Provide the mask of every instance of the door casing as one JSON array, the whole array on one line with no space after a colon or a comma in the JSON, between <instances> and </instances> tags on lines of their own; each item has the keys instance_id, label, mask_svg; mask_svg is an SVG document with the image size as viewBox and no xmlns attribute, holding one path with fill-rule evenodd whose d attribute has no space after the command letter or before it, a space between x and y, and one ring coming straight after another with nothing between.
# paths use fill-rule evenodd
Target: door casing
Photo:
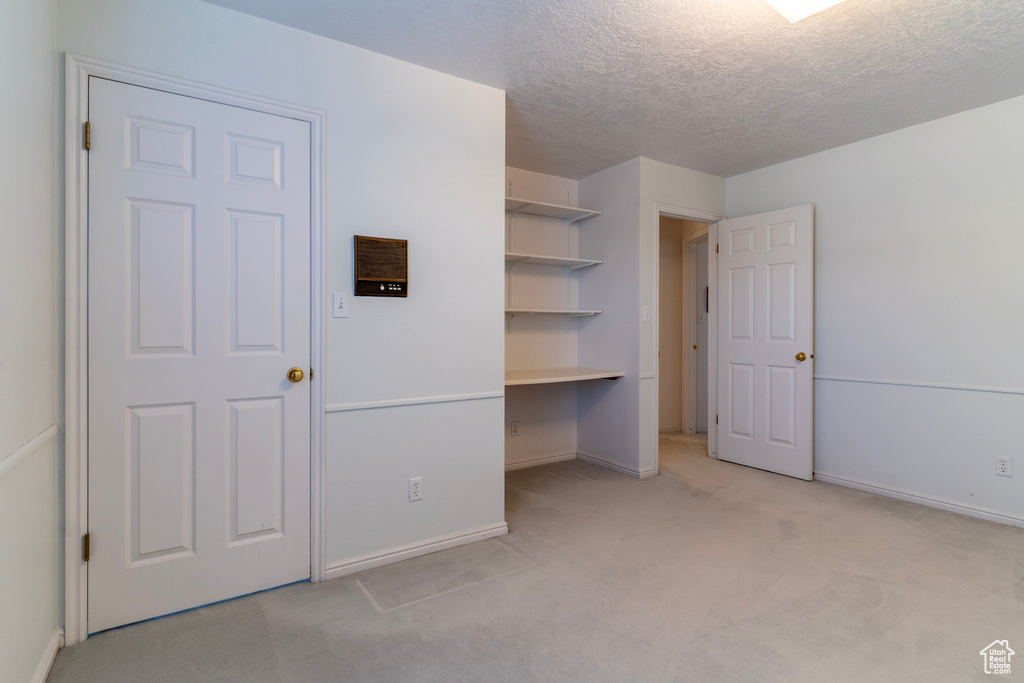
<instances>
[{"instance_id":1,"label":"door casing","mask_svg":"<svg viewBox=\"0 0 1024 683\"><path fill-rule=\"evenodd\" d=\"M87 638L87 564L83 560L83 537L88 529L88 442L87 313L88 155L85 146L85 124L88 119L88 78L93 76L309 122L310 126L310 213L311 235L310 288L311 357L314 371L311 378L310 505L310 570L313 583L325 580L324 487L324 421L323 266L324 218L323 204L324 112L183 79L174 78L72 54L65 55L65 396L64 473L65 535L65 644L74 644Z\"/></svg>"},{"instance_id":2,"label":"door casing","mask_svg":"<svg viewBox=\"0 0 1024 683\"><path fill-rule=\"evenodd\" d=\"M653 299L654 321L652 358L653 356L653 381L652 414L648 425L641 425L641 429L650 429L651 444L654 444L654 472L659 473L659 456L658 451L659 427L658 423L659 407L658 400L659 392L658 379L659 367L658 348L660 317L659 283L660 279L660 242L656 237L653 241ZM714 244L715 238L712 233L723 216L702 211L660 203L655 203L653 207L653 225L658 227L661 216L690 220L708 224L708 234L709 244ZM709 338L709 374L709 405L712 405L710 391L711 378L716 376L714 370L718 355L712 356L715 340ZM709 455L711 455L710 442L712 425L709 424ZM715 293L712 289L710 301L714 302ZM712 324L713 320L709 313L708 324ZM641 379L647 376L642 374Z\"/></svg>"}]
</instances>

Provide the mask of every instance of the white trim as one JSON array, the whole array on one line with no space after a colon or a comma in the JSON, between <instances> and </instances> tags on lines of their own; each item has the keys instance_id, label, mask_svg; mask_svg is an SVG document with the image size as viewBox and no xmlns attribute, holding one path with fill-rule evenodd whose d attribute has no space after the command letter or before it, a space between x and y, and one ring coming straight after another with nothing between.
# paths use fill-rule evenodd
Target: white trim
<instances>
[{"instance_id":1,"label":"white trim","mask_svg":"<svg viewBox=\"0 0 1024 683\"><path fill-rule=\"evenodd\" d=\"M652 280L651 285L652 311L653 309L651 336L651 368L649 373L641 370L639 377L638 409L642 415L644 380L654 380L650 396L651 413L648 424L639 423L640 443L644 442L642 431L649 430L652 450L651 457L656 472L660 467L659 439L660 407L660 385L658 379L660 372L660 333L662 310L660 272L661 210L656 202L653 207L654 215L651 243ZM641 319L638 338L643 340L643 315ZM638 463L644 460L645 454L638 450ZM641 219L640 229L642 242L643 225ZM640 301L641 310L644 304Z\"/></svg>"},{"instance_id":2,"label":"white trim","mask_svg":"<svg viewBox=\"0 0 1024 683\"><path fill-rule=\"evenodd\" d=\"M687 220L691 220L711 224L716 223L724 219L724 215L715 214L699 210L675 206L662 203L655 203L655 210L658 215L666 215L670 217Z\"/></svg>"},{"instance_id":3,"label":"white trim","mask_svg":"<svg viewBox=\"0 0 1024 683\"><path fill-rule=\"evenodd\" d=\"M432 553L507 534L508 528L506 522L480 527L468 531L451 534L420 542L415 543L330 564L326 569L326 579L330 580L396 562Z\"/></svg>"},{"instance_id":4,"label":"white trim","mask_svg":"<svg viewBox=\"0 0 1024 683\"><path fill-rule=\"evenodd\" d=\"M911 387L989 393L1019 395L1024 395L1024 388L1004 387L980 385L953 384L945 383L886 379L820 375L815 375L814 380L842 382Z\"/></svg>"},{"instance_id":5,"label":"white trim","mask_svg":"<svg viewBox=\"0 0 1024 683\"><path fill-rule=\"evenodd\" d=\"M504 391L429 396L409 398L335 404L330 404L325 407L325 413L332 413L384 408L442 403L467 401L498 398L504 398Z\"/></svg>"},{"instance_id":6,"label":"white trim","mask_svg":"<svg viewBox=\"0 0 1024 683\"><path fill-rule=\"evenodd\" d=\"M672 433L683 433L683 429L682 426L659 426L659 434Z\"/></svg>"},{"instance_id":7,"label":"white trim","mask_svg":"<svg viewBox=\"0 0 1024 683\"><path fill-rule=\"evenodd\" d=\"M43 445L53 439L58 433L58 428L55 424L50 426L4 459L0 461L0 480L12 471L20 464L26 460L37 450Z\"/></svg>"},{"instance_id":8,"label":"white trim","mask_svg":"<svg viewBox=\"0 0 1024 683\"><path fill-rule=\"evenodd\" d=\"M64 634L63 629L57 629L52 633L35 672L30 683L45 683L51 670L57 654L60 648L64 647Z\"/></svg>"},{"instance_id":9,"label":"white trim","mask_svg":"<svg viewBox=\"0 0 1024 683\"><path fill-rule=\"evenodd\" d=\"M506 472L559 462L563 461L574 460L578 457L575 451L567 453L559 454L538 457L523 461L505 464L505 470Z\"/></svg>"},{"instance_id":10,"label":"white trim","mask_svg":"<svg viewBox=\"0 0 1024 683\"><path fill-rule=\"evenodd\" d=\"M596 465L607 468L634 478L640 479L644 479L655 476L658 473L656 468L651 468L643 470L635 470L594 455L588 454L581 452L577 452L576 457L580 460Z\"/></svg>"},{"instance_id":11,"label":"white trim","mask_svg":"<svg viewBox=\"0 0 1024 683\"><path fill-rule=\"evenodd\" d=\"M87 638L87 566L81 560L80 546L88 518L87 416L87 209L88 157L83 144L83 126L88 117L88 80L91 75L172 93L304 121L310 123L311 321L311 363L315 373L311 383L311 467L310 472L311 504L311 581L324 581L326 549L324 529L324 403L323 292L324 230L323 193L325 112L227 89L101 61L68 53L65 57L65 423L65 642L75 644Z\"/></svg>"},{"instance_id":12,"label":"white trim","mask_svg":"<svg viewBox=\"0 0 1024 683\"><path fill-rule=\"evenodd\" d=\"M87 316L85 283L87 270L86 228L87 216L87 154L84 147L82 126L88 117L88 70L69 54L65 58L65 422L64 474L65 480L65 538L64 542L65 570L65 636L67 644L75 644L87 638L87 567L81 560L81 541L87 521L87 376Z\"/></svg>"},{"instance_id":13,"label":"white trim","mask_svg":"<svg viewBox=\"0 0 1024 683\"><path fill-rule=\"evenodd\" d=\"M718 322L717 318L718 294L718 254L717 250L719 225L716 223L709 226L708 241L708 314L707 322L708 328L708 423L707 427L708 439L708 456L717 459L718 428L717 424L718 404ZM716 246L716 250L712 250L710 246ZM717 418L714 422L711 417Z\"/></svg>"},{"instance_id":14,"label":"white trim","mask_svg":"<svg viewBox=\"0 0 1024 683\"><path fill-rule=\"evenodd\" d=\"M326 229L324 208L325 196L324 188L326 148L324 136L326 111L309 109L307 114L310 131L310 221L311 225L310 284L310 350L312 367L310 381L310 539L310 579L313 584L326 580L326 492L325 436L326 422L323 409L326 399L324 378L326 365L324 320L326 309L324 300L326 251L325 246Z\"/></svg>"},{"instance_id":15,"label":"white trim","mask_svg":"<svg viewBox=\"0 0 1024 683\"><path fill-rule=\"evenodd\" d=\"M814 479L821 482L845 487L926 506L1015 527L1024 528L1024 518L1001 514L980 508L971 507L941 499L928 497L899 490L833 476L815 472Z\"/></svg>"}]
</instances>

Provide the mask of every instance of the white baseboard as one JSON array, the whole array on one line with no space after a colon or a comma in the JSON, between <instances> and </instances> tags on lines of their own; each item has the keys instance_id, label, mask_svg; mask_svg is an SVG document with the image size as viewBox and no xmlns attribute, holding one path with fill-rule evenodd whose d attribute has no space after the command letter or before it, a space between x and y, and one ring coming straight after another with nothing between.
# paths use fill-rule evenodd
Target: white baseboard
<instances>
[{"instance_id":1,"label":"white baseboard","mask_svg":"<svg viewBox=\"0 0 1024 683\"><path fill-rule=\"evenodd\" d=\"M388 564L416 557L507 534L508 528L506 522L495 525L491 525L394 548L381 552L369 554L327 565L325 579L329 580L345 576Z\"/></svg>"},{"instance_id":2,"label":"white baseboard","mask_svg":"<svg viewBox=\"0 0 1024 683\"><path fill-rule=\"evenodd\" d=\"M1020 528L1024 528L1024 519L939 499L923 496L899 490L815 472L814 479L822 482L842 486L943 510Z\"/></svg>"},{"instance_id":3,"label":"white baseboard","mask_svg":"<svg viewBox=\"0 0 1024 683\"><path fill-rule=\"evenodd\" d=\"M505 467L505 471L510 471L548 464L562 461L573 460L577 458L577 454L574 450L573 452L544 456L523 461L511 463L506 463Z\"/></svg>"},{"instance_id":4,"label":"white baseboard","mask_svg":"<svg viewBox=\"0 0 1024 683\"><path fill-rule=\"evenodd\" d=\"M679 433L683 432L683 428L680 426L659 426L659 433Z\"/></svg>"},{"instance_id":5,"label":"white baseboard","mask_svg":"<svg viewBox=\"0 0 1024 683\"><path fill-rule=\"evenodd\" d=\"M584 461L616 471L625 475L640 479L648 478L657 475L657 470L652 468L640 471L625 467L621 465L590 454L577 452L577 458Z\"/></svg>"},{"instance_id":6,"label":"white baseboard","mask_svg":"<svg viewBox=\"0 0 1024 683\"><path fill-rule=\"evenodd\" d=\"M31 680L31 683L45 683L48 677L58 651L64 644L64 634L63 629L58 629L52 634L34 675Z\"/></svg>"}]
</instances>

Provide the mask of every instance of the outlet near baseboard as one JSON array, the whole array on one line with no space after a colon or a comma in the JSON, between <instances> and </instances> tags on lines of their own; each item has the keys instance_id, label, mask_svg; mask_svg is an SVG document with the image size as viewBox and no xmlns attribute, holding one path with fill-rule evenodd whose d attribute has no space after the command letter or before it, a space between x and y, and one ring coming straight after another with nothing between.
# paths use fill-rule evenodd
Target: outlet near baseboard
<instances>
[{"instance_id":1,"label":"outlet near baseboard","mask_svg":"<svg viewBox=\"0 0 1024 683\"><path fill-rule=\"evenodd\" d=\"M422 477L409 478L409 501L412 502L422 500Z\"/></svg>"},{"instance_id":2,"label":"outlet near baseboard","mask_svg":"<svg viewBox=\"0 0 1024 683\"><path fill-rule=\"evenodd\" d=\"M1005 456L996 456L996 474L1000 476L1011 477L1013 476L1012 471L1012 458Z\"/></svg>"}]
</instances>

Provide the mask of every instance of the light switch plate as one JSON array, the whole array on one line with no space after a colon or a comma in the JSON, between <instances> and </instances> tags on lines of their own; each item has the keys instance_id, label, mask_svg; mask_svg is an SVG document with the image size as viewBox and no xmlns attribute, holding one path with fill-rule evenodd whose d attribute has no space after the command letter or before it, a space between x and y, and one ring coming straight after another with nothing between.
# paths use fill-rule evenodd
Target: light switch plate
<instances>
[{"instance_id":1,"label":"light switch plate","mask_svg":"<svg viewBox=\"0 0 1024 683\"><path fill-rule=\"evenodd\" d=\"M642 312L643 322L652 322L652 314L650 306L644 306Z\"/></svg>"},{"instance_id":2,"label":"light switch plate","mask_svg":"<svg viewBox=\"0 0 1024 683\"><path fill-rule=\"evenodd\" d=\"M333 318L349 318L349 308L347 298L345 294L340 292L335 292L332 297L333 307Z\"/></svg>"}]
</instances>

